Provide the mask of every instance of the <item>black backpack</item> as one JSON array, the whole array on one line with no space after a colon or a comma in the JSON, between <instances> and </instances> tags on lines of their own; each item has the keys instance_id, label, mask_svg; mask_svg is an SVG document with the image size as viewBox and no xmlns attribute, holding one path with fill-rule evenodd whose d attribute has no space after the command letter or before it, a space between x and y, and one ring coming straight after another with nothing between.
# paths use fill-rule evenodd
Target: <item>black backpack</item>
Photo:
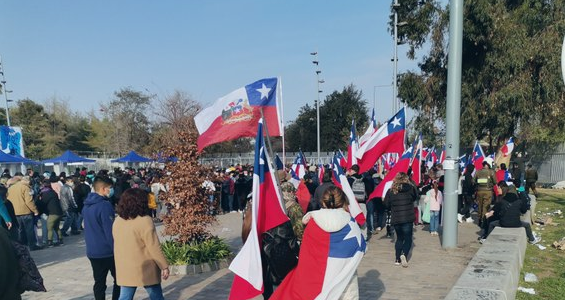
<instances>
[{"instance_id":1,"label":"black backpack","mask_svg":"<svg viewBox=\"0 0 565 300\"><path fill-rule=\"evenodd\" d=\"M290 220L284 223L263 233L263 250L267 259L268 273L274 285L279 285L290 271L295 268L298 263L299 247L298 241L295 235Z\"/></svg>"}]
</instances>

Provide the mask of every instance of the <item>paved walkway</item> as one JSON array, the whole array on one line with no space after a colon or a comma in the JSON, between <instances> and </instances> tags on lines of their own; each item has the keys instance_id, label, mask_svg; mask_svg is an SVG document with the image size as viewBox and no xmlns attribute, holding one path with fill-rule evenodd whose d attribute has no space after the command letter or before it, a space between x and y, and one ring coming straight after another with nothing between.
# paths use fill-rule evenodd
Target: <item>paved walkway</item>
<instances>
[{"instance_id":1,"label":"paved walkway","mask_svg":"<svg viewBox=\"0 0 565 300\"><path fill-rule=\"evenodd\" d=\"M360 292L360 299L443 299L480 246L476 240L478 228L475 224L459 224L459 244L457 249L446 251L441 248L439 237L433 237L423 228L415 228L414 245L408 268L404 268L394 265L394 243L382 233L374 236L369 242L369 248L358 269ZM22 299L53 300L69 299L74 300L93 299L92 292L93 279L89 262L85 255L85 245L82 235L67 237L64 246L31 252L45 281L48 293L25 293ZM173 276L163 283L165 298L170 300L191 299L227 299L234 275L227 268L218 271L186 276ZM213 232L223 238L238 251L241 246L241 213L233 213L220 216ZM147 293L142 289L137 292L135 299L147 299ZM110 299L109 288L107 298ZM108 286L112 285L109 279Z\"/></svg>"}]
</instances>

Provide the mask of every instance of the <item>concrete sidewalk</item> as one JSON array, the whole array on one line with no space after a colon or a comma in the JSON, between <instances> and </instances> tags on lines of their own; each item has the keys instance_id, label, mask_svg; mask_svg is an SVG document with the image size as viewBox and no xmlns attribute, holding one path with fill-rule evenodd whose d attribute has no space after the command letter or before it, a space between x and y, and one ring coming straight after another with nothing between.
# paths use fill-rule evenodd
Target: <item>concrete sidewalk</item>
<instances>
[{"instance_id":1,"label":"concrete sidewalk","mask_svg":"<svg viewBox=\"0 0 565 300\"><path fill-rule=\"evenodd\" d=\"M374 235L368 244L369 248L358 270L360 293L360 299L443 299L457 280L467 264L480 246L476 239L479 228L475 224L459 223L459 248L447 251L442 249L440 243L441 237L435 237L424 231L427 227L416 227L414 235L414 245L407 269L394 265L394 243L391 239L384 237L384 232ZM24 293L23 299L51 300L72 299L93 299L92 288L93 282L90 264L85 255L85 247L82 235L67 237L64 246L31 252L44 278L48 293ZM162 283L166 299L227 299L234 275L226 269L196 275L174 276ZM240 240L242 217L238 212L219 216L219 223L214 226L213 233L225 239L237 251L242 245ZM143 289L139 289L135 299L147 299L147 294ZM109 286L106 297L110 298L111 289ZM107 285L112 286L109 279Z\"/></svg>"}]
</instances>

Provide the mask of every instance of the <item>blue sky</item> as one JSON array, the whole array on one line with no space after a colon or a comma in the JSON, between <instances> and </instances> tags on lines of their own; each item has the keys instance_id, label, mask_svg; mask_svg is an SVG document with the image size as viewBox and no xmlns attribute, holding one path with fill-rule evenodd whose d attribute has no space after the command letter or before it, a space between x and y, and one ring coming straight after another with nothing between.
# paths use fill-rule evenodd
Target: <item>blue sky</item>
<instances>
[{"instance_id":1,"label":"blue sky","mask_svg":"<svg viewBox=\"0 0 565 300\"><path fill-rule=\"evenodd\" d=\"M362 90L365 98L372 108L375 92L378 118L380 122L391 117L392 88L374 86L391 84L392 78L393 40L387 29L391 0L343 1L226 1L145 1L73 1L3 1L0 13L0 54L3 60L8 90L13 90L9 97L16 100L26 97L41 103L54 96L69 102L73 110L85 112L99 109L99 104L109 102L115 91L128 86L141 91L147 91L162 97L177 89L185 91L205 106L231 91L262 78L277 76L282 77L285 121L293 120L298 115L298 109L307 103L313 104L316 97L316 79L310 51L318 51L323 83L321 97L352 83ZM406 47L399 46L399 71L416 68L416 62L408 60L405 55Z\"/></svg>"}]
</instances>

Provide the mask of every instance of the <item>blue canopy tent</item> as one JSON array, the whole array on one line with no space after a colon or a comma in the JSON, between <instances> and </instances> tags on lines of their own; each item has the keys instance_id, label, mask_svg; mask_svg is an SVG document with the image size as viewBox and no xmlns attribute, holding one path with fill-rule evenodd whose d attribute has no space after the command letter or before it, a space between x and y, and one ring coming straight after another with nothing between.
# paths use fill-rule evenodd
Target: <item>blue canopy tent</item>
<instances>
[{"instance_id":1,"label":"blue canopy tent","mask_svg":"<svg viewBox=\"0 0 565 300\"><path fill-rule=\"evenodd\" d=\"M16 154L12 156L22 160L22 163L26 165L41 165L42 163L37 161L26 158L21 156L22 155Z\"/></svg>"},{"instance_id":2,"label":"blue canopy tent","mask_svg":"<svg viewBox=\"0 0 565 300\"><path fill-rule=\"evenodd\" d=\"M6 165L6 166L10 171L11 174L15 174L16 172L20 171L24 172L25 168L22 164L27 165L33 164L37 164L38 163L34 161L23 157L18 155L13 156L5 153L6 152L0 151L0 164ZM19 165L20 167L17 166Z\"/></svg>"},{"instance_id":3,"label":"blue canopy tent","mask_svg":"<svg viewBox=\"0 0 565 300\"><path fill-rule=\"evenodd\" d=\"M53 166L56 173L61 172L65 165L74 165L95 164L96 160L84 158L79 156L75 154L69 150L66 150L61 156L41 161L45 166Z\"/></svg>"},{"instance_id":4,"label":"blue canopy tent","mask_svg":"<svg viewBox=\"0 0 565 300\"><path fill-rule=\"evenodd\" d=\"M125 156L117 159L111 160L111 162L122 163L140 163L151 162L154 160L141 156L134 151L132 150Z\"/></svg>"},{"instance_id":5,"label":"blue canopy tent","mask_svg":"<svg viewBox=\"0 0 565 300\"><path fill-rule=\"evenodd\" d=\"M41 163L45 164L46 165L65 164L74 165L79 165L91 163L92 164L96 162L96 160L84 158L79 156L75 154L69 150L66 150L61 156L41 161Z\"/></svg>"}]
</instances>

